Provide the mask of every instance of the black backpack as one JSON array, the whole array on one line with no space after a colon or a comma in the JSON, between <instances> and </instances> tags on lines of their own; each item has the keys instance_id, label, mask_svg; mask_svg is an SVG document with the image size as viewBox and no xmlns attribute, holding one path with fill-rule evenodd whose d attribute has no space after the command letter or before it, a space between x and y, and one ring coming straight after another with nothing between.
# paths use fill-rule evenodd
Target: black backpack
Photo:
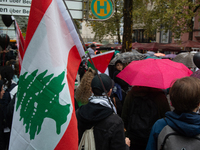
<instances>
[{"instance_id":1,"label":"black backpack","mask_svg":"<svg viewBox=\"0 0 200 150\"><path fill-rule=\"evenodd\" d=\"M144 96L146 97L134 97L134 101L133 101L131 110L130 117L127 130L128 132L128 136L136 142L142 141L142 143L147 143L153 124L157 121L158 117L158 111L155 102L148 96Z\"/></svg>"}]
</instances>

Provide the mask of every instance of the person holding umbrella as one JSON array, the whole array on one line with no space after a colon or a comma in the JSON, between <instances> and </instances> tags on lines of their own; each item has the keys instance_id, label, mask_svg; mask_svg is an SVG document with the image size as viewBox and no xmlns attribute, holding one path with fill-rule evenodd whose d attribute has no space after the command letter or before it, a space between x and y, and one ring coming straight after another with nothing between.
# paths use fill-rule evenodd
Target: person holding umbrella
<instances>
[{"instance_id":1,"label":"person holding umbrella","mask_svg":"<svg viewBox=\"0 0 200 150\"><path fill-rule=\"evenodd\" d=\"M164 116L165 112L170 111L170 107L163 89L167 89L171 86L171 82L178 78L192 75L192 71L190 70L184 65L180 63L177 63L167 59L145 59L147 60L134 61L124 68L117 76L133 86L132 90L126 96L122 112L122 118L124 122L126 131L126 135L131 141L131 145L130 149L145 150L146 146L151 129L153 125L156 121Z\"/></svg>"},{"instance_id":2,"label":"person holding umbrella","mask_svg":"<svg viewBox=\"0 0 200 150\"><path fill-rule=\"evenodd\" d=\"M130 139L130 150L145 150L147 144L151 129L154 123L159 119L163 117L167 111L171 111L166 97L164 92L160 89L152 88L151 87L133 86L131 90L127 95L124 102L122 113L122 120L124 121L124 125L126 133L126 137Z\"/></svg>"}]
</instances>

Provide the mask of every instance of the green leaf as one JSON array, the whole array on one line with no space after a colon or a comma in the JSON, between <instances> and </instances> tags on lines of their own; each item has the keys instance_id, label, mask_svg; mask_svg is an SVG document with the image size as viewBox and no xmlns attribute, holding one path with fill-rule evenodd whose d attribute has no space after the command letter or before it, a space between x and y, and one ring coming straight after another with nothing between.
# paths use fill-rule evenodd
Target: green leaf
<instances>
[{"instance_id":1,"label":"green leaf","mask_svg":"<svg viewBox=\"0 0 200 150\"><path fill-rule=\"evenodd\" d=\"M70 104L62 105L59 102L59 95L62 90L63 90L65 84L62 84L63 81L65 77L65 73L64 71L59 75L53 78L54 74L46 75L47 71L47 70L37 75L38 70L34 70L31 74L27 76L27 72L20 76L17 98L16 111L20 108L20 120L21 122L23 118L23 125L25 125L26 133L29 133L30 137L30 140L34 139L36 134L39 134L42 128L42 125L45 118L49 118L54 120L56 124L55 130L57 134L60 134L61 130L61 126L67 121L67 115L69 114L70 110Z\"/></svg>"}]
</instances>

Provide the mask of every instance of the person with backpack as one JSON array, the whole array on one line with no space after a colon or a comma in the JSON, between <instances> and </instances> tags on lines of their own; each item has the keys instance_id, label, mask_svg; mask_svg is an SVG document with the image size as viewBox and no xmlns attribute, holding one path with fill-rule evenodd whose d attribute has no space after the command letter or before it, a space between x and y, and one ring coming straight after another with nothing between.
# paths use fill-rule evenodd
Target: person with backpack
<instances>
[{"instance_id":1,"label":"person with backpack","mask_svg":"<svg viewBox=\"0 0 200 150\"><path fill-rule=\"evenodd\" d=\"M170 111L165 114L165 118L160 119L156 121L152 128L151 132L146 149L147 150L172 150L176 149L185 150L195 150L200 149L200 116L198 113L200 105L200 79L192 77L186 77L176 80L170 89L169 93L171 102L174 108L174 111Z\"/></svg>"},{"instance_id":2,"label":"person with backpack","mask_svg":"<svg viewBox=\"0 0 200 150\"><path fill-rule=\"evenodd\" d=\"M124 106L123 104L122 116L121 116L124 122L125 129L126 133L125 133L127 138L130 139L130 150L145 150L151 130L152 127L155 122L159 119L163 117L164 117L165 112L169 111L170 109L167 99L164 93L161 89L151 88L152 87L133 86L131 90L127 95L125 99Z\"/></svg>"},{"instance_id":3,"label":"person with backpack","mask_svg":"<svg viewBox=\"0 0 200 150\"><path fill-rule=\"evenodd\" d=\"M91 85L91 89L94 95L89 98L89 102L85 105L82 105L77 111L76 109L76 114L78 122L79 142L85 140L83 134L85 135L86 131L88 131L88 129L93 129L93 131L91 130L94 136L92 139L95 141L95 145L91 150L125 150L126 148L124 130L124 125L122 119L116 114L116 110L114 105L111 101L109 97L111 95L112 89L112 81L110 77L108 75L104 74L100 74L100 80L97 74L92 80ZM80 148L84 150L84 145L79 145ZM106 91L105 92L102 83L104 86ZM85 148L85 150L90 150L90 149ZM107 97L106 95L107 92Z\"/></svg>"}]
</instances>

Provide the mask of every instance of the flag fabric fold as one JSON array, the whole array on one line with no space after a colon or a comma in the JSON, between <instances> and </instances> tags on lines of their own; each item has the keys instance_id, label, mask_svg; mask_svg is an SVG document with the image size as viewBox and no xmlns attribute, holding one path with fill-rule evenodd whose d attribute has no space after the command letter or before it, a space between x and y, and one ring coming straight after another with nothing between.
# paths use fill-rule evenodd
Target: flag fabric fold
<instances>
[{"instance_id":1,"label":"flag fabric fold","mask_svg":"<svg viewBox=\"0 0 200 150\"><path fill-rule=\"evenodd\" d=\"M39 0L32 1L26 36L23 59L21 69L17 97L15 104L9 149L12 150L65 150L73 150L78 149L78 134L76 117L74 107L74 85L77 72L81 59L84 54L83 48L70 16L67 11L62 0L47 0L43 1Z\"/></svg>"},{"instance_id":2,"label":"flag fabric fold","mask_svg":"<svg viewBox=\"0 0 200 150\"><path fill-rule=\"evenodd\" d=\"M112 58L115 51L110 51L108 52L104 52L104 53L92 56L91 58L96 68L100 73L104 73L106 70L111 60L111 58ZM94 66L93 66L91 61L88 57L88 67L92 67L90 68L94 69Z\"/></svg>"},{"instance_id":3,"label":"flag fabric fold","mask_svg":"<svg viewBox=\"0 0 200 150\"><path fill-rule=\"evenodd\" d=\"M21 70L22 61L24 56L25 51L24 50L25 41L22 34L18 24L16 20L15 20L13 16L14 21L15 25L16 38L18 50L19 65L19 70Z\"/></svg>"}]
</instances>

